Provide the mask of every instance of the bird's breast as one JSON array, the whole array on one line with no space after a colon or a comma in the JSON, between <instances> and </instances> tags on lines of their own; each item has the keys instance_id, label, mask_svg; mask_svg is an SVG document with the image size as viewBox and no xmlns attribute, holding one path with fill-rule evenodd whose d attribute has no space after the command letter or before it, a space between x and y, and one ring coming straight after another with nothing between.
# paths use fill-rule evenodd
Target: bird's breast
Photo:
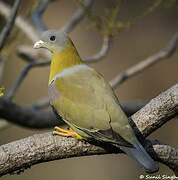
<instances>
[{"instance_id":1,"label":"bird's breast","mask_svg":"<svg viewBox=\"0 0 178 180\"><path fill-rule=\"evenodd\" d=\"M53 104L55 100L59 98L60 94L59 90L57 89L55 84L55 80L54 80L49 84L48 89L48 94L50 102L50 104Z\"/></svg>"}]
</instances>

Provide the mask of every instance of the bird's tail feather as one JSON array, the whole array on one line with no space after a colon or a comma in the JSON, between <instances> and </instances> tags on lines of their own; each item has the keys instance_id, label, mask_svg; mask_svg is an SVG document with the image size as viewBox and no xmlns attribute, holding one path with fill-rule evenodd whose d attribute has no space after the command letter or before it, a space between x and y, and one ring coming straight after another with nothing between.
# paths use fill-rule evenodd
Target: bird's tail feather
<instances>
[{"instance_id":1,"label":"bird's tail feather","mask_svg":"<svg viewBox=\"0 0 178 180\"><path fill-rule=\"evenodd\" d=\"M154 161L146 151L142 145L138 142L135 145L134 143L134 148L126 147L121 146L120 148L127 154L136 160L146 171L146 172L151 173L157 172L159 169L158 163Z\"/></svg>"}]
</instances>

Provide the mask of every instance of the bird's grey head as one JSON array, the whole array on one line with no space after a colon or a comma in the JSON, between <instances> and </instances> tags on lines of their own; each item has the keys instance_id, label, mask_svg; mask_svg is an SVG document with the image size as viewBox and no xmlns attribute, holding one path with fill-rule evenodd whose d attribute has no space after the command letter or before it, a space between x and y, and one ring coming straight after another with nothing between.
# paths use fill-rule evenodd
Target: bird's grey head
<instances>
[{"instance_id":1,"label":"bird's grey head","mask_svg":"<svg viewBox=\"0 0 178 180\"><path fill-rule=\"evenodd\" d=\"M64 48L69 41L68 35L64 31L56 30L50 30L43 32L39 41L38 41L34 44L34 48L46 48L50 50L51 51L57 50L60 51Z\"/></svg>"}]
</instances>

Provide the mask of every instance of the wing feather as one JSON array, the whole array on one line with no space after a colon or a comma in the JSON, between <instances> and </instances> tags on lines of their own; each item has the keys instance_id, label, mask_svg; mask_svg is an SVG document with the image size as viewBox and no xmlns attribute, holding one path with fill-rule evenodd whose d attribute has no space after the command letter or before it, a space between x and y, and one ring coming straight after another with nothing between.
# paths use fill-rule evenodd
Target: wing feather
<instances>
[{"instance_id":1,"label":"wing feather","mask_svg":"<svg viewBox=\"0 0 178 180\"><path fill-rule=\"evenodd\" d=\"M112 89L102 76L92 69L88 67L88 69L82 69L72 74L56 78L55 83L56 88L60 91L60 97L56 98L52 105L56 110L68 123L83 131L90 136L100 139L104 138L106 140L124 145L130 146L131 143L129 142L132 138L133 135L132 130L125 115L119 105L119 103ZM122 133L122 137L118 135ZM111 133L105 133L109 131Z\"/></svg>"}]
</instances>

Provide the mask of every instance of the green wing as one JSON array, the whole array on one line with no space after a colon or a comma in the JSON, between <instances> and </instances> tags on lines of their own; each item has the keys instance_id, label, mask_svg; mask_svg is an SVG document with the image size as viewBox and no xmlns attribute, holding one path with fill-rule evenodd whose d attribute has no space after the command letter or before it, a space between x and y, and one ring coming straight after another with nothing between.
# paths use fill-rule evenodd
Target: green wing
<instances>
[{"instance_id":1,"label":"green wing","mask_svg":"<svg viewBox=\"0 0 178 180\"><path fill-rule=\"evenodd\" d=\"M81 69L74 73L68 75L62 76L57 77L55 81L55 88L59 91L59 95L52 104L58 114L60 114L67 123L74 128L78 129L80 134L82 135L79 131L84 132L88 135L96 139L101 140L108 141L122 145L129 146L134 143L135 139L136 139L132 129L129 124L126 116L124 112L123 112L113 91L109 85L104 79L101 75L91 68L87 67L89 68Z\"/></svg>"}]
</instances>

